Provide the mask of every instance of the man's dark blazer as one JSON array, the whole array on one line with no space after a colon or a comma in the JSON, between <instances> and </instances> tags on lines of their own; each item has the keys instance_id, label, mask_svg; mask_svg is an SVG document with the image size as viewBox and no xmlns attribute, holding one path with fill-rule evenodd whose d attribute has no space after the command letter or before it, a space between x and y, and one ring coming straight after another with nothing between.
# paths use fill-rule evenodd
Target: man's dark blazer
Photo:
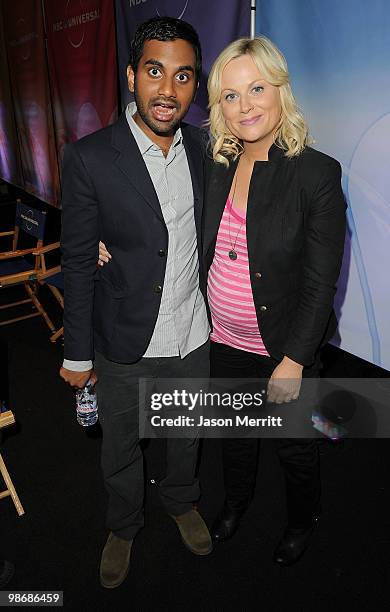
<instances>
[{"instance_id":1,"label":"man's dark blazer","mask_svg":"<svg viewBox=\"0 0 390 612\"><path fill-rule=\"evenodd\" d=\"M153 332L158 314L164 281L168 247L168 233L154 187L124 113L116 123L67 146L64 154L62 205L63 209L62 230L63 267L65 280L65 358L72 360L89 360L94 358L94 348L104 354L106 358L119 362L135 362L144 354ZM203 188L204 137L200 129L183 124L181 128L192 180L194 199L194 212L200 263L201 259L201 242L200 238ZM98 241L104 241L112 255L112 261L102 268L97 269Z\"/></svg>"},{"instance_id":2,"label":"man's dark blazer","mask_svg":"<svg viewBox=\"0 0 390 612\"><path fill-rule=\"evenodd\" d=\"M249 190L246 222L250 277L259 327L265 346L272 357L280 361L286 355L303 366L312 364L319 347L329 340L335 332L337 322L333 310L333 301L343 255L345 232L345 202L341 187L341 167L335 159L308 147L298 156L288 159L280 148L273 144L269 152L269 162L255 162ZM204 265L208 272L213 259L219 225L238 161L232 161L228 168L209 159L206 163L206 188L204 218Z\"/></svg>"}]
</instances>

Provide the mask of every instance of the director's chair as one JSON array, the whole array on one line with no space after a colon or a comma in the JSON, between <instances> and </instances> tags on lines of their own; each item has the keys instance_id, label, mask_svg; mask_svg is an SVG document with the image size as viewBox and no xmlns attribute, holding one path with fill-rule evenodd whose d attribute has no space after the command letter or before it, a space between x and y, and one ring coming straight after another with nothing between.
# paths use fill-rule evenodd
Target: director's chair
<instances>
[{"instance_id":1,"label":"director's chair","mask_svg":"<svg viewBox=\"0 0 390 612\"><path fill-rule=\"evenodd\" d=\"M15 506L17 512L20 517L24 514L24 510L10 476L2 456L0 453L0 472L6 485L6 489L0 492L0 499L10 496ZM15 423L14 415L9 409L7 411L0 413L0 429L7 426L11 425Z\"/></svg>"},{"instance_id":2,"label":"director's chair","mask_svg":"<svg viewBox=\"0 0 390 612\"><path fill-rule=\"evenodd\" d=\"M18 285L23 285L28 297L24 299L0 305L0 311L30 303L35 310L34 312L0 321L0 326L9 324L34 317L41 316L53 334L56 330L54 325L38 298L39 278L42 274L47 278L58 273L61 269L59 265L49 269L47 267L45 258L47 254L59 248L60 242L54 243L44 246L43 242L46 220L46 213L24 204L18 198L17 203L14 230L0 232L0 238L12 238L12 250L0 253L0 288ZM34 239L35 244L31 247L22 249L18 248L21 231Z\"/></svg>"}]
</instances>

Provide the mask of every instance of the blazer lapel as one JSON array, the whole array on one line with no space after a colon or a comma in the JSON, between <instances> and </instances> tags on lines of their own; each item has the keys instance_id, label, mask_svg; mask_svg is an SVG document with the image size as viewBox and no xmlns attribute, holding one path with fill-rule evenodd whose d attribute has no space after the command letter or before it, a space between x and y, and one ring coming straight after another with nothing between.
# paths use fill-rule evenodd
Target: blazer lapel
<instances>
[{"instance_id":1,"label":"blazer lapel","mask_svg":"<svg viewBox=\"0 0 390 612\"><path fill-rule=\"evenodd\" d=\"M183 142L188 162L192 183L194 203L194 216L199 249L201 244L201 226L203 203L204 169L204 162L201 144L194 138L192 136L186 126L182 126Z\"/></svg>"},{"instance_id":2,"label":"blazer lapel","mask_svg":"<svg viewBox=\"0 0 390 612\"><path fill-rule=\"evenodd\" d=\"M272 228L274 222L278 217L277 213L280 205L280 194L286 189L285 185L286 177L285 165L291 162L285 158L284 152L274 144L269 151L269 162L256 162L254 166L248 197L247 218L247 243L250 250L267 239L276 235Z\"/></svg>"},{"instance_id":3,"label":"blazer lapel","mask_svg":"<svg viewBox=\"0 0 390 612\"><path fill-rule=\"evenodd\" d=\"M207 181L205 195L204 228L204 255L206 255L210 248L215 242L218 230L236 168L238 163L238 159L230 163L228 168L216 162L209 158L205 161L208 166L206 173Z\"/></svg>"},{"instance_id":4,"label":"blazer lapel","mask_svg":"<svg viewBox=\"0 0 390 612\"><path fill-rule=\"evenodd\" d=\"M160 205L155 189L144 161L131 131L128 125L124 112L113 127L112 146L118 150L119 154L114 163L121 170L131 183L133 188L140 194L148 205L153 209L160 220L164 223Z\"/></svg>"},{"instance_id":5,"label":"blazer lapel","mask_svg":"<svg viewBox=\"0 0 390 612\"><path fill-rule=\"evenodd\" d=\"M186 153L192 181L193 192L194 200L203 200L203 158L200 144L189 134L185 127L182 126L183 142Z\"/></svg>"}]
</instances>

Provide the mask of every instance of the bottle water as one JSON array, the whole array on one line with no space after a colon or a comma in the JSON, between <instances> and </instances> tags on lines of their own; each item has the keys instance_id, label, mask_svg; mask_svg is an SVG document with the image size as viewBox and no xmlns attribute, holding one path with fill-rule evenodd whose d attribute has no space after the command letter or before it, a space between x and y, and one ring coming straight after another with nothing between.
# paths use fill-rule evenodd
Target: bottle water
<instances>
[{"instance_id":1,"label":"bottle water","mask_svg":"<svg viewBox=\"0 0 390 612\"><path fill-rule=\"evenodd\" d=\"M76 391L76 410L78 423L84 427L94 425L98 419L98 412L97 399L94 384L89 379L84 387Z\"/></svg>"}]
</instances>

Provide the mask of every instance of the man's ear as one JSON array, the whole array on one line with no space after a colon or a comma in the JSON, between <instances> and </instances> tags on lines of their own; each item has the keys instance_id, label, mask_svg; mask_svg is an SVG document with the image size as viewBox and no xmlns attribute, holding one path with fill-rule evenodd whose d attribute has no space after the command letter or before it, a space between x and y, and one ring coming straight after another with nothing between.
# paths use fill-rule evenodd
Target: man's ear
<instances>
[{"instance_id":1,"label":"man's ear","mask_svg":"<svg viewBox=\"0 0 390 612\"><path fill-rule=\"evenodd\" d=\"M133 93L134 91L134 87L135 75L132 67L129 65L127 68L127 78L129 91Z\"/></svg>"}]
</instances>

